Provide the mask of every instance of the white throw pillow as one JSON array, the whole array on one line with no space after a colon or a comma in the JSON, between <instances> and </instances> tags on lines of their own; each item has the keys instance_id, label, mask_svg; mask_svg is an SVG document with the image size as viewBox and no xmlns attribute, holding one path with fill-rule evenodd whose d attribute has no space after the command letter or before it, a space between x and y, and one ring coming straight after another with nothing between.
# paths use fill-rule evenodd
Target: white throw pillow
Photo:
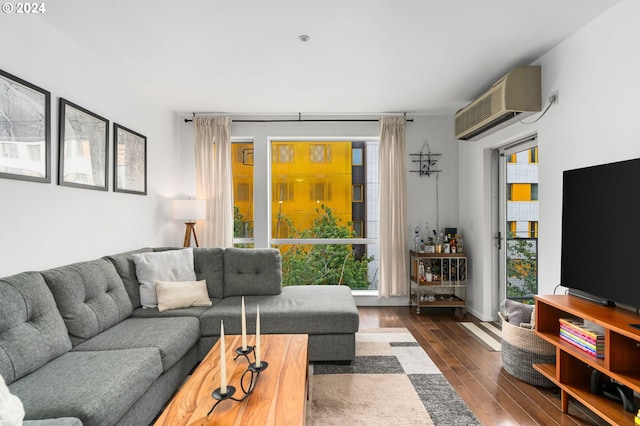
<instances>
[{"instance_id":1,"label":"white throw pillow","mask_svg":"<svg viewBox=\"0 0 640 426\"><path fill-rule=\"evenodd\" d=\"M132 255L136 268L137 279L140 284L140 299L141 305L145 308L152 308L157 307L156 284L157 281L196 281L196 275L194 270L193 249L188 247L187 249L161 251L161 252L142 253Z\"/></svg>"},{"instance_id":2,"label":"white throw pillow","mask_svg":"<svg viewBox=\"0 0 640 426\"><path fill-rule=\"evenodd\" d=\"M25 415L25 412L21 401L16 395L11 394L5 383L4 379L0 374L0 425L21 425Z\"/></svg>"},{"instance_id":3,"label":"white throw pillow","mask_svg":"<svg viewBox=\"0 0 640 426\"><path fill-rule=\"evenodd\" d=\"M206 285L206 279L199 281L190 281L176 282L160 281L156 282L156 288L158 307L159 312L171 309L184 308L194 306L211 306L212 302L209 297Z\"/></svg>"}]
</instances>

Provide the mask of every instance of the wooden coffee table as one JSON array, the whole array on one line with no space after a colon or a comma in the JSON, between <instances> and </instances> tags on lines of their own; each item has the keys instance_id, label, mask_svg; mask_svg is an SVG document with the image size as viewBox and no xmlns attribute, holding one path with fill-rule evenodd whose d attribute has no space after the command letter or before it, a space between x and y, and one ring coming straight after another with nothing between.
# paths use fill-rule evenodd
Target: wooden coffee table
<instances>
[{"instance_id":1,"label":"wooden coffee table","mask_svg":"<svg viewBox=\"0 0 640 426\"><path fill-rule=\"evenodd\" d=\"M211 395L214 390L220 387L220 349L218 341L200 364L175 395L156 422L155 426L209 425L305 425L308 388L308 335L261 335L261 360L268 362L268 367L261 372L253 393L241 402L230 400L222 400L211 414L207 414L216 401ZM241 376L248 366L247 360L243 356L234 361L235 349L241 345L241 335L225 336L227 383L236 388L235 398L240 399L244 395L240 386ZM246 337L248 345L255 344L255 336L251 335ZM253 353L249 358L254 361Z\"/></svg>"}]
</instances>

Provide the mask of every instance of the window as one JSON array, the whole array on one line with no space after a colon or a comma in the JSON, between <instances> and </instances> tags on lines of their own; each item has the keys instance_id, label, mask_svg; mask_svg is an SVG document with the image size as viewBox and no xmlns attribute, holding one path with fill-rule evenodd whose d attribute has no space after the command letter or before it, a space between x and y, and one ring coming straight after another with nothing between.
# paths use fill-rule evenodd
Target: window
<instances>
[{"instance_id":1,"label":"window","mask_svg":"<svg viewBox=\"0 0 640 426\"><path fill-rule=\"evenodd\" d=\"M291 223L284 219L276 221L273 225L277 238L281 238L285 239L288 238L292 238L296 237L292 233Z\"/></svg>"},{"instance_id":2,"label":"window","mask_svg":"<svg viewBox=\"0 0 640 426\"><path fill-rule=\"evenodd\" d=\"M323 182L315 182L310 185L310 200L318 202L321 201L331 201L331 184Z\"/></svg>"},{"instance_id":3,"label":"window","mask_svg":"<svg viewBox=\"0 0 640 426\"><path fill-rule=\"evenodd\" d=\"M238 200L239 201L250 201L252 193L251 186L250 184L245 182L243 184L242 182L237 184L237 187L235 192L237 195L233 198Z\"/></svg>"},{"instance_id":4,"label":"window","mask_svg":"<svg viewBox=\"0 0 640 426\"><path fill-rule=\"evenodd\" d=\"M331 163L331 145L327 144L310 144L310 163Z\"/></svg>"},{"instance_id":5,"label":"window","mask_svg":"<svg viewBox=\"0 0 640 426\"><path fill-rule=\"evenodd\" d=\"M538 249L537 245L538 227L538 156L537 137L533 135L499 148L496 153L501 160L497 162L498 168L496 175L501 189L498 208L499 216L497 231L501 233L504 228L504 239L499 252L499 261L496 268L499 278L496 283L500 300L507 298L518 300L532 299L532 295L537 293L537 269Z\"/></svg>"},{"instance_id":6,"label":"window","mask_svg":"<svg viewBox=\"0 0 640 426\"><path fill-rule=\"evenodd\" d=\"M276 183L274 187L273 199L279 202L288 201L294 201L294 187L292 183L285 182L283 183Z\"/></svg>"},{"instance_id":7,"label":"window","mask_svg":"<svg viewBox=\"0 0 640 426\"><path fill-rule=\"evenodd\" d=\"M353 184L352 197L352 201L355 202L363 202L364 200L364 196L363 185L359 184L355 184L354 186Z\"/></svg>"},{"instance_id":8,"label":"window","mask_svg":"<svg viewBox=\"0 0 640 426\"><path fill-rule=\"evenodd\" d=\"M354 221L352 224L352 228L356 237L362 238L364 235L364 223L361 221Z\"/></svg>"},{"instance_id":9,"label":"window","mask_svg":"<svg viewBox=\"0 0 640 426\"><path fill-rule=\"evenodd\" d=\"M352 151L352 165L355 166L363 166L363 149L361 148L353 148Z\"/></svg>"},{"instance_id":10,"label":"window","mask_svg":"<svg viewBox=\"0 0 640 426\"><path fill-rule=\"evenodd\" d=\"M272 157L273 157L272 161L275 163L292 163L294 160L294 150L293 145L289 144L277 144L272 147Z\"/></svg>"},{"instance_id":11,"label":"window","mask_svg":"<svg viewBox=\"0 0 640 426\"><path fill-rule=\"evenodd\" d=\"M253 144L250 142L240 142L232 141L232 164L234 200L234 246L241 247L247 247L247 244L252 245L253 233L253 220L254 216L253 207L253 173L254 169L253 164Z\"/></svg>"},{"instance_id":12,"label":"window","mask_svg":"<svg viewBox=\"0 0 640 426\"><path fill-rule=\"evenodd\" d=\"M355 289L377 289L377 257L378 249L377 238L367 237L368 229L377 236L378 219L377 192L378 184L378 141L280 141L272 140L271 150L280 152L283 146L290 146L289 152L310 154L293 156L291 162L282 162L280 155L271 154L270 180L272 184L271 215L271 246L279 249L282 254L283 285L343 284Z\"/></svg>"}]
</instances>

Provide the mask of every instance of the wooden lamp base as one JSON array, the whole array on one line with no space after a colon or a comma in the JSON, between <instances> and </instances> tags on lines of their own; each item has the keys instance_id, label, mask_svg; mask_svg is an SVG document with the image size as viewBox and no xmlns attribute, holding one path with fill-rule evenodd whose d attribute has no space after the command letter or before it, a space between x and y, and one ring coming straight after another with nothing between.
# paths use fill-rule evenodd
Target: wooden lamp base
<instances>
[{"instance_id":1,"label":"wooden lamp base","mask_svg":"<svg viewBox=\"0 0 640 426\"><path fill-rule=\"evenodd\" d=\"M194 242L195 240L196 247L199 247L197 236L195 230L195 226L196 222L185 222L186 227L184 241L183 247L190 247L191 240L191 236L193 233Z\"/></svg>"}]
</instances>

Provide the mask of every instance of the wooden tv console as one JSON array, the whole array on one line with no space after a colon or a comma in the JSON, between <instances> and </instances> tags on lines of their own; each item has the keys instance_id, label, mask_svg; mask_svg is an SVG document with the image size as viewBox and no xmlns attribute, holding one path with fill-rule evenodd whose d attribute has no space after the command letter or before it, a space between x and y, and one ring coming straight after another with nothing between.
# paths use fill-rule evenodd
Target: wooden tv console
<instances>
[{"instance_id":1,"label":"wooden tv console","mask_svg":"<svg viewBox=\"0 0 640 426\"><path fill-rule=\"evenodd\" d=\"M570 295L535 296L535 333L556 347L556 364L535 364L533 367L561 388L561 406L564 413L568 411L569 397L574 398L603 419L613 425L634 424L635 413L626 412L619 402L591 393L590 388L591 372L595 369L637 392L640 392L640 330L630 324L640 324L640 316L634 312L616 307L608 307ZM605 354L603 359L594 357L559 339L559 318L578 318L596 323L605 329Z\"/></svg>"}]
</instances>

